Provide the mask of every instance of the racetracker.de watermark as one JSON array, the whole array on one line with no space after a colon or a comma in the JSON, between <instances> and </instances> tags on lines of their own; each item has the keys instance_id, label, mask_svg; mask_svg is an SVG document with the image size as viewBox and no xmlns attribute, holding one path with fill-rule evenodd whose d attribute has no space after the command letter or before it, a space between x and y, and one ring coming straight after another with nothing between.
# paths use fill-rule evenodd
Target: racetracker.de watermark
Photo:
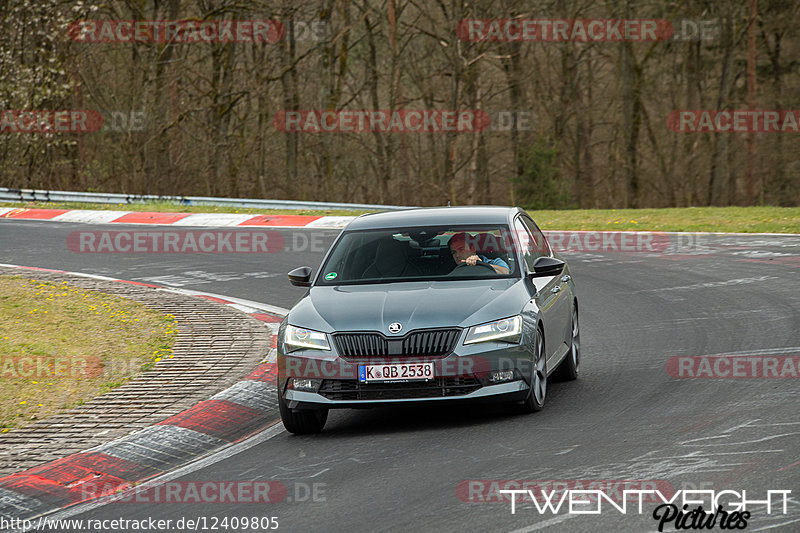
<instances>
[{"instance_id":1,"label":"racetracker.de watermark","mask_svg":"<svg viewBox=\"0 0 800 533\"><path fill-rule=\"evenodd\" d=\"M674 236L663 233L640 232L598 231L544 231L552 249L557 252L665 252L670 246L678 243L678 239L673 239Z\"/></svg>"},{"instance_id":2,"label":"racetracker.de watermark","mask_svg":"<svg viewBox=\"0 0 800 533\"><path fill-rule=\"evenodd\" d=\"M317 482L294 481L290 482L249 480L245 481L234 481L206 480L204 481L174 481L130 487L120 487L120 484L98 481L89 481L74 488L70 493L72 500L76 502L95 500L118 503L179 504L265 504L285 502L306 503L326 502L327 483Z\"/></svg>"},{"instance_id":3,"label":"racetracker.de watermark","mask_svg":"<svg viewBox=\"0 0 800 533\"><path fill-rule=\"evenodd\" d=\"M334 132L340 133L389 132L482 132L529 131L534 129L536 117L532 111L526 110L471 111L465 110L455 112L447 111L403 110L392 111L354 110L333 111L325 110L307 110L305 111L281 111L274 116L273 123L277 130L287 132L322 133Z\"/></svg>"},{"instance_id":4,"label":"racetracker.de watermark","mask_svg":"<svg viewBox=\"0 0 800 533\"><path fill-rule=\"evenodd\" d=\"M274 20L80 20L70 24L68 31L69 38L76 42L99 43L207 43L274 43L282 40L286 34L286 28L281 22Z\"/></svg>"},{"instance_id":5,"label":"racetracker.de watermark","mask_svg":"<svg viewBox=\"0 0 800 533\"><path fill-rule=\"evenodd\" d=\"M293 111L281 110L273 117L273 124L276 130L284 132L325 133L333 132L344 133L363 133L370 132L393 133L436 132L456 132L460 133L486 131L491 125L491 116L484 110L349 110L336 111L326 110L303 110Z\"/></svg>"},{"instance_id":6,"label":"racetracker.de watermark","mask_svg":"<svg viewBox=\"0 0 800 533\"><path fill-rule=\"evenodd\" d=\"M93 133L102 131L121 132L134 132L147 130L148 118L144 111L106 111L102 112L94 110L0 110L0 133L8 134L15 133L33 133L37 134L64 133Z\"/></svg>"},{"instance_id":7,"label":"racetracker.de watermark","mask_svg":"<svg viewBox=\"0 0 800 533\"><path fill-rule=\"evenodd\" d=\"M70 233L67 238L67 249L77 253L273 253L285 251L286 241L280 232L273 230L145 230L113 231L78 231Z\"/></svg>"},{"instance_id":8,"label":"racetracker.de watermark","mask_svg":"<svg viewBox=\"0 0 800 533\"><path fill-rule=\"evenodd\" d=\"M0 377L7 379L45 379L49 380L63 378L92 378L101 375L106 367L103 362L98 356L73 356L69 357L53 356L41 356L25 355L19 356L1 355L0 360Z\"/></svg>"},{"instance_id":9,"label":"racetracker.de watermark","mask_svg":"<svg viewBox=\"0 0 800 533\"><path fill-rule=\"evenodd\" d=\"M561 479L539 480L466 480L459 483L456 488L456 495L460 501L470 503L487 503L508 502L513 499L518 502L528 499L528 490L536 496L545 495L547 500L568 494L572 491L592 491L588 497L596 496L598 490L613 501L620 502L626 499L633 501L635 497L625 494L625 491L648 491L644 501L659 502L654 491L658 491L666 497L672 497L675 491L672 485L667 480L630 480L608 479Z\"/></svg>"},{"instance_id":10,"label":"racetracker.de watermark","mask_svg":"<svg viewBox=\"0 0 800 533\"><path fill-rule=\"evenodd\" d=\"M705 132L720 133L729 132L740 133L744 132L767 133L800 133L800 110L676 110L669 113L667 120L667 125L671 131L685 133L700 133Z\"/></svg>"},{"instance_id":11,"label":"racetracker.de watermark","mask_svg":"<svg viewBox=\"0 0 800 533\"><path fill-rule=\"evenodd\" d=\"M459 22L457 29L457 35L460 40L478 42L506 42L525 41L548 42L615 42L630 41L649 42L671 40L676 33L672 23L664 19L466 19Z\"/></svg>"},{"instance_id":12,"label":"racetracker.de watermark","mask_svg":"<svg viewBox=\"0 0 800 533\"><path fill-rule=\"evenodd\" d=\"M666 372L670 377L680 379L700 378L711 379L743 379L747 378L768 379L787 379L800 377L800 356L678 356L670 357L666 363Z\"/></svg>"},{"instance_id":13,"label":"racetracker.de watermark","mask_svg":"<svg viewBox=\"0 0 800 533\"><path fill-rule=\"evenodd\" d=\"M385 367L387 380L391 380L389 371L392 365L400 363L410 366L421 365L428 363L433 363L433 375L443 378L482 378L488 375L492 368L490 361L482 356L461 356L456 358L420 357L385 357L375 356L352 362L345 361L338 358L321 359L306 357L295 357L289 354L280 356L277 365L282 376L310 379L334 379L347 380L360 379L359 366L370 365L377 372L383 372ZM502 358L497 361L497 368L501 370L509 370L525 364L526 360L517 360L510 358ZM403 380L397 376L393 377Z\"/></svg>"},{"instance_id":14,"label":"racetracker.de watermark","mask_svg":"<svg viewBox=\"0 0 800 533\"><path fill-rule=\"evenodd\" d=\"M52 381L60 379L81 379L106 378L136 374L142 371L149 364L138 359L123 359L115 358L104 360L96 356L39 356L27 355L15 356L5 355L0 357L0 378L13 379ZM165 352L160 355L166 357L169 352Z\"/></svg>"},{"instance_id":15,"label":"racetracker.de watermark","mask_svg":"<svg viewBox=\"0 0 800 533\"><path fill-rule=\"evenodd\" d=\"M98 131L103 127L104 117L100 112L93 110L17 110L5 109L0 111L0 133L89 133Z\"/></svg>"},{"instance_id":16,"label":"racetracker.de watermark","mask_svg":"<svg viewBox=\"0 0 800 533\"><path fill-rule=\"evenodd\" d=\"M100 498L104 501L110 501L124 503L177 504L199 503L204 504L266 504L286 501L289 490L284 483L277 481L171 481L161 484L140 486L118 493L120 487L116 484L90 481L79 486L72 496L77 501L93 500ZM324 487L314 489L318 498L320 492L324 494ZM310 499L312 490L310 488L302 492L307 492Z\"/></svg>"},{"instance_id":17,"label":"racetracker.de watermark","mask_svg":"<svg viewBox=\"0 0 800 533\"><path fill-rule=\"evenodd\" d=\"M545 42L647 42L672 40L677 41L708 41L719 38L720 26L718 19L684 19L671 22L663 19L465 19L457 25L457 35L461 40L476 42L515 42L522 41Z\"/></svg>"}]
</instances>

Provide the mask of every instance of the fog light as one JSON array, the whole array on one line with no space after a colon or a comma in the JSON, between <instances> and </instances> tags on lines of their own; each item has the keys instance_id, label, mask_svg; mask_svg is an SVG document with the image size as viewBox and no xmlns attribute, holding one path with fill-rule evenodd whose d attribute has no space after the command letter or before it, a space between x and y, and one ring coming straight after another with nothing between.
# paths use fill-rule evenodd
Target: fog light
<instances>
[{"instance_id":1,"label":"fog light","mask_svg":"<svg viewBox=\"0 0 800 533\"><path fill-rule=\"evenodd\" d=\"M490 373L488 379L490 383L499 383L511 381L515 380L515 374L513 370L498 370Z\"/></svg>"},{"instance_id":2,"label":"fog light","mask_svg":"<svg viewBox=\"0 0 800 533\"><path fill-rule=\"evenodd\" d=\"M321 384L322 380L318 379L298 378L292 378L289 380L288 387L290 389L300 391L317 392Z\"/></svg>"}]
</instances>

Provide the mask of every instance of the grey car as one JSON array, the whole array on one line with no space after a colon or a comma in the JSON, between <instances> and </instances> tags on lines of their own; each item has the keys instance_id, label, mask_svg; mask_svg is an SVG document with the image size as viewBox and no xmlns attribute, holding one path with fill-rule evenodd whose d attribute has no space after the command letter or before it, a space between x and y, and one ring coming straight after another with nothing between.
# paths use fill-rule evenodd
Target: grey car
<instances>
[{"instance_id":1,"label":"grey car","mask_svg":"<svg viewBox=\"0 0 800 533\"><path fill-rule=\"evenodd\" d=\"M278 399L283 424L290 433L321 432L331 408L360 408L402 403L501 401L527 412L539 411L545 404L548 378L576 379L581 359L577 296L568 265L551 249L539 228L523 209L503 207L441 207L366 214L354 219L334 241L315 276L310 267L299 267L288 274L291 284L309 289L281 323L278 334Z\"/></svg>"}]
</instances>

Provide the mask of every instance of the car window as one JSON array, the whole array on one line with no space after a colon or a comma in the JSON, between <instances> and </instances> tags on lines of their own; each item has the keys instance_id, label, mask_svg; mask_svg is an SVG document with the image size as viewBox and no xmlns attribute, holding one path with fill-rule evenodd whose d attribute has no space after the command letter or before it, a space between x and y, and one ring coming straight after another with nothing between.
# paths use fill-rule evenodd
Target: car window
<instances>
[{"instance_id":1,"label":"car window","mask_svg":"<svg viewBox=\"0 0 800 533\"><path fill-rule=\"evenodd\" d=\"M537 243L525 225L521 222L520 218L516 218L514 223L514 227L519 244L523 259L527 266L529 272L533 272L533 265L535 261L539 256Z\"/></svg>"},{"instance_id":2,"label":"car window","mask_svg":"<svg viewBox=\"0 0 800 533\"><path fill-rule=\"evenodd\" d=\"M533 237L537 256L550 256L551 252L546 238L536 224L530 219L524 216L523 215L520 219Z\"/></svg>"},{"instance_id":3,"label":"car window","mask_svg":"<svg viewBox=\"0 0 800 533\"><path fill-rule=\"evenodd\" d=\"M507 226L488 226L441 226L421 228L398 228L382 230L357 230L345 232L335 244L317 277L316 284L329 285L392 282L398 281L471 279L519 276L514 240ZM467 250L479 257L478 265L461 265L462 261L451 251L451 244L462 251ZM455 238L461 244L450 243Z\"/></svg>"}]
</instances>

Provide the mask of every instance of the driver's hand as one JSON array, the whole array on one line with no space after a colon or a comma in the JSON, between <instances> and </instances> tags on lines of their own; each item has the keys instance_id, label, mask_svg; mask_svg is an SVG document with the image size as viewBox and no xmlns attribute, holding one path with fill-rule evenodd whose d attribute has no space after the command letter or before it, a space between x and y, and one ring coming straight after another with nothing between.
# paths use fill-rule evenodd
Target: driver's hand
<instances>
[{"instance_id":1,"label":"driver's hand","mask_svg":"<svg viewBox=\"0 0 800 533\"><path fill-rule=\"evenodd\" d=\"M470 256L465 260L463 260L464 263L470 266L475 266L480 259L477 255L474 254Z\"/></svg>"}]
</instances>

